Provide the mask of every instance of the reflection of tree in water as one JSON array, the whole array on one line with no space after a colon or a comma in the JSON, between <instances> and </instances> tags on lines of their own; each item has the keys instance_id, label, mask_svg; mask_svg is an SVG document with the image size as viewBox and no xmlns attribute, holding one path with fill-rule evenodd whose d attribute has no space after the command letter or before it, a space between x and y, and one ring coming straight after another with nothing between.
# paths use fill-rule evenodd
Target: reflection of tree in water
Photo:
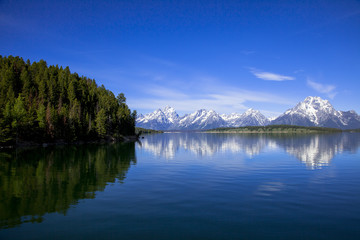
<instances>
[{"instance_id":1,"label":"reflection of tree in water","mask_svg":"<svg viewBox=\"0 0 360 240\"><path fill-rule=\"evenodd\" d=\"M135 143L128 143L124 144L102 145L87 145L71 146L48 148L40 148L33 150L17 150L17 152L4 153L0 153L0 228L6 228L15 226L24 222L41 222L44 214L52 212L57 212L65 215L70 205L77 203L79 199L94 198L96 191L103 191L108 182L123 181L131 164L136 164L135 147Z\"/></svg>"}]
</instances>

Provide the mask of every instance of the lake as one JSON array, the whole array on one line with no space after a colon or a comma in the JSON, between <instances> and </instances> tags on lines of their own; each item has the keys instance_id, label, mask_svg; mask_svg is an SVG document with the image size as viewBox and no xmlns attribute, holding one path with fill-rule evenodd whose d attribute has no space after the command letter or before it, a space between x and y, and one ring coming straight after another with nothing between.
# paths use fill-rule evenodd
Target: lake
<instances>
[{"instance_id":1,"label":"lake","mask_svg":"<svg viewBox=\"0 0 360 240\"><path fill-rule=\"evenodd\" d=\"M0 239L208 239L360 239L360 133L352 133L295 135L277 134L217 134L188 132L146 135L138 143L94 144L8 150L0 151Z\"/></svg>"}]
</instances>

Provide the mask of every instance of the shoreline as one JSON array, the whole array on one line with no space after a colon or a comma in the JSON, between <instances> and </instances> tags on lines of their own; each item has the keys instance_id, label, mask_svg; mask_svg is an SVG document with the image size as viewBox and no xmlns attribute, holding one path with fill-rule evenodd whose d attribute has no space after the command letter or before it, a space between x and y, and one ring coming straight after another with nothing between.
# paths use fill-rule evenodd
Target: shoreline
<instances>
[{"instance_id":1,"label":"shoreline","mask_svg":"<svg viewBox=\"0 0 360 240\"><path fill-rule=\"evenodd\" d=\"M0 146L0 151L3 149L12 149L26 147L42 147L55 146L72 145L93 144L117 143L135 142L138 141L140 137L140 135L132 135L130 136L124 136L123 135L121 139L110 138L95 140L82 140L70 142L65 141L61 139L57 140L53 142L44 142L40 143L27 141L20 141L19 143L10 145L6 145Z\"/></svg>"},{"instance_id":2,"label":"shoreline","mask_svg":"<svg viewBox=\"0 0 360 240\"><path fill-rule=\"evenodd\" d=\"M342 133L345 131L282 131L278 130L280 131L203 131L206 133L228 133L235 134L233 133L240 134L310 134L325 133L323 134L330 133Z\"/></svg>"}]
</instances>

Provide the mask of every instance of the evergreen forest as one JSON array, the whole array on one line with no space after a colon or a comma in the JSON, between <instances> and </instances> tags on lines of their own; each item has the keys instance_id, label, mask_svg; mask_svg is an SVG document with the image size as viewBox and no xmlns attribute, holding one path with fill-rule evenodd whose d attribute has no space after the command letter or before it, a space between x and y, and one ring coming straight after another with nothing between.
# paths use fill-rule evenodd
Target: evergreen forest
<instances>
[{"instance_id":1,"label":"evergreen forest","mask_svg":"<svg viewBox=\"0 0 360 240\"><path fill-rule=\"evenodd\" d=\"M98 86L95 81L84 76L80 76L76 73L71 73L69 67L50 66L43 60L36 62L24 61L21 57L5 56L0 56L0 145L11 145L23 142L39 143L50 142L62 142L87 141L103 139L120 139L124 136L135 135L135 129L136 111L131 111L127 105L125 96L121 92L117 97L103 86Z\"/></svg>"}]
</instances>

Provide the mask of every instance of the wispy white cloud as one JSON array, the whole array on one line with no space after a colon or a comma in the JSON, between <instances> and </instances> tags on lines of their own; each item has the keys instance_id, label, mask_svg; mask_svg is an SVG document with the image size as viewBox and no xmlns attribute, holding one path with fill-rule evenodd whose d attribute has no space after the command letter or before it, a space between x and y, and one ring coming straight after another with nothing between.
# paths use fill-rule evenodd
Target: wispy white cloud
<instances>
[{"instance_id":1,"label":"wispy white cloud","mask_svg":"<svg viewBox=\"0 0 360 240\"><path fill-rule=\"evenodd\" d=\"M293 106L294 102L281 95L263 90L251 90L245 89L241 86L233 86L236 84L229 84L223 79L198 71L181 67L181 75L175 74L171 71L161 69L161 71L156 72L156 70L148 71L143 70L138 72L146 74L140 76L142 78L142 84L137 84L136 87L137 94L135 98L128 98L128 103L131 109L136 109L140 113L145 114L168 105L173 107L181 114L189 113L201 109L212 109L221 114L224 113L243 112L251 106L265 112L266 115L274 116L274 112L268 111L265 109L260 109L254 106L262 107L273 105ZM153 76L161 76L156 78Z\"/></svg>"},{"instance_id":2,"label":"wispy white cloud","mask_svg":"<svg viewBox=\"0 0 360 240\"><path fill-rule=\"evenodd\" d=\"M336 86L332 85L323 84L313 81L312 80L308 78L307 81L307 85L312 88L316 91L320 93L326 94L329 98L333 99L337 93L336 91L335 93Z\"/></svg>"},{"instance_id":3,"label":"wispy white cloud","mask_svg":"<svg viewBox=\"0 0 360 240\"><path fill-rule=\"evenodd\" d=\"M250 107L246 106L249 102L266 103L272 103L284 105L291 105L293 103L287 99L268 93L257 91L252 91L241 89L236 89L232 88L231 90L218 87L216 93L213 91L209 91L199 92L195 94L186 93L180 90L174 90L174 89L161 86L157 86L153 85L144 92L147 96L143 98L139 98L133 99L128 102L131 108L143 109L150 112L160 107L163 107L168 105L173 107L178 111L184 113L192 112L203 108L208 109L212 109L219 113L243 112Z\"/></svg>"},{"instance_id":4,"label":"wispy white cloud","mask_svg":"<svg viewBox=\"0 0 360 240\"><path fill-rule=\"evenodd\" d=\"M291 76L282 75L274 73L261 71L256 69L251 69L251 72L258 78L263 80L272 81L282 81L291 80L295 80L295 78Z\"/></svg>"}]
</instances>

